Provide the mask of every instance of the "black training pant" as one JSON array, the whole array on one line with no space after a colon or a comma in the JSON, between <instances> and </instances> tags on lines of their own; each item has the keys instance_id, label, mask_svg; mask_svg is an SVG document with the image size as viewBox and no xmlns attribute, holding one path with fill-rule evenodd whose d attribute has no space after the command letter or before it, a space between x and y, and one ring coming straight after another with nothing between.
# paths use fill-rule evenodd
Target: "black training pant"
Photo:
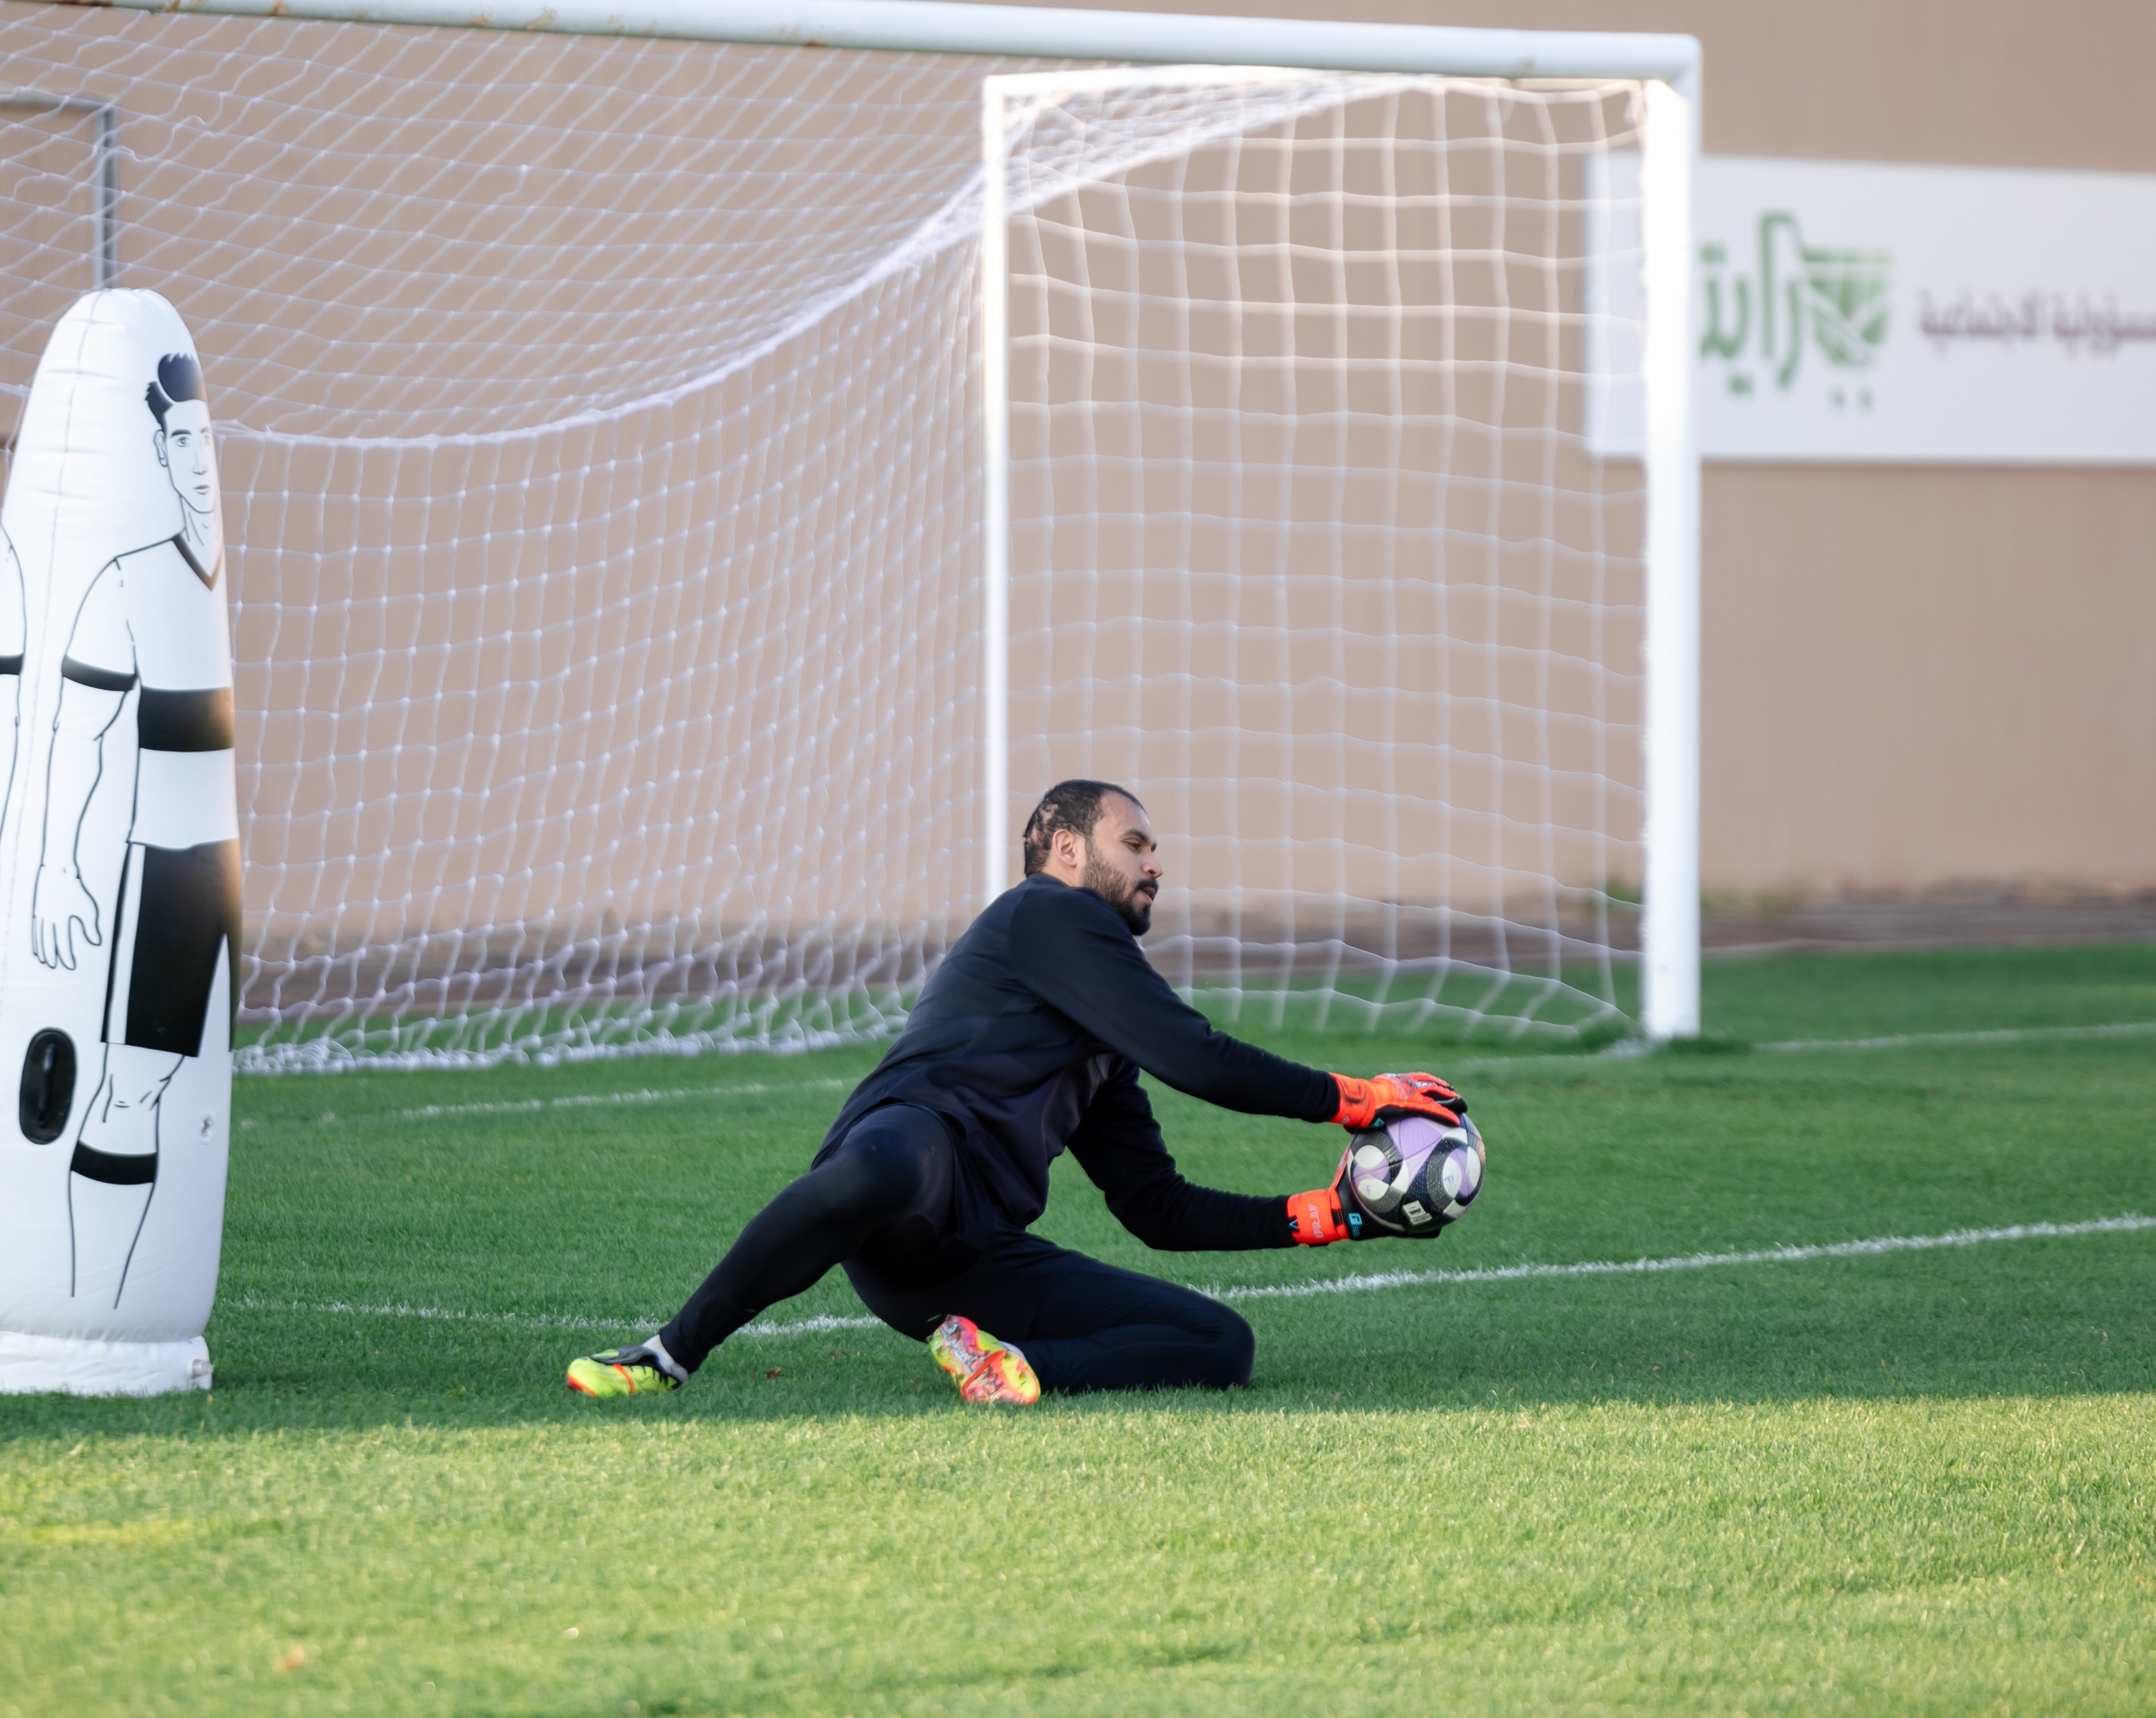
<instances>
[{"instance_id":1,"label":"black training pant","mask_svg":"<svg viewBox=\"0 0 2156 1718\"><path fill-rule=\"evenodd\" d=\"M1202 1385L1221 1389L1248 1383L1255 1344L1249 1325L1230 1309L1192 1291L1071 1252L1009 1224L998 1227L978 1255L954 1271L947 1232L957 1170L955 1142L941 1117L897 1104L871 1112L850 1131L831 1157L781 1191L749 1224L700 1288L660 1334L670 1355L692 1371L721 1341L768 1306L808 1288L834 1265L841 1265L870 1310L901 1334L924 1341L944 1317L958 1313L1021 1349L1046 1389L1069 1391Z\"/></svg>"}]
</instances>

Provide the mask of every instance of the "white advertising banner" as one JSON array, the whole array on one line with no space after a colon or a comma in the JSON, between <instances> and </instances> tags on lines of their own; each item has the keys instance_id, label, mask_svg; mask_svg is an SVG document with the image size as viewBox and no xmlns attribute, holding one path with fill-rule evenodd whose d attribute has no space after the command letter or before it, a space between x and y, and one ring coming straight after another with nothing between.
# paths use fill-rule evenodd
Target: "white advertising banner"
<instances>
[{"instance_id":1,"label":"white advertising banner","mask_svg":"<svg viewBox=\"0 0 2156 1718\"><path fill-rule=\"evenodd\" d=\"M2118 465L2156 464L2156 176L1707 157L1697 180L1696 339L1702 455L1717 460ZM1639 316L1637 157L1616 157L1589 182L1588 309L1608 313L1590 327L1586 435L1604 457L1638 457L1642 440L1635 324Z\"/></svg>"}]
</instances>

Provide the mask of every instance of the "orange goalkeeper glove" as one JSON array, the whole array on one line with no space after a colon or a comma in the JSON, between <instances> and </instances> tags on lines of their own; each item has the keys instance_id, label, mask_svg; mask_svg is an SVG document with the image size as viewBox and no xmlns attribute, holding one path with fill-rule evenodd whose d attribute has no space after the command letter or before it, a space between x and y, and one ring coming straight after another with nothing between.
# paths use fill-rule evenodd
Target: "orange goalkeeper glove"
<instances>
[{"instance_id":1,"label":"orange goalkeeper glove","mask_svg":"<svg viewBox=\"0 0 2156 1718\"><path fill-rule=\"evenodd\" d=\"M1426 1072L1383 1073L1365 1081L1334 1073L1341 1102L1332 1121L1358 1132L1404 1116L1421 1115L1454 1127L1467 1108L1455 1089L1442 1079Z\"/></svg>"},{"instance_id":2,"label":"orange goalkeeper glove","mask_svg":"<svg viewBox=\"0 0 2156 1718\"><path fill-rule=\"evenodd\" d=\"M1342 1240L1358 1240L1365 1237L1366 1227L1362 1214L1343 1192L1353 1148L1344 1151L1333 1182L1328 1186L1291 1196L1286 1203L1291 1233L1297 1245L1322 1246Z\"/></svg>"}]
</instances>

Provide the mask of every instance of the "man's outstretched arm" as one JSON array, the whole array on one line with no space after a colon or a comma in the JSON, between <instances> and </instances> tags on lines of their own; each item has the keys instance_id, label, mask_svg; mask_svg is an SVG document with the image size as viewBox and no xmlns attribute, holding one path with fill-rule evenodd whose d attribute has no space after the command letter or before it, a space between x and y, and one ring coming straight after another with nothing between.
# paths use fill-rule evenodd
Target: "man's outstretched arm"
<instances>
[{"instance_id":1,"label":"man's outstretched arm","mask_svg":"<svg viewBox=\"0 0 2156 1718\"><path fill-rule=\"evenodd\" d=\"M1428 1075L1379 1076L1368 1081L1334 1075L1292 1062L1215 1030L1202 1014L1183 1001L1152 968L1113 909L1086 891L1061 887L1040 889L1021 904L1012 922L1011 949L1019 975L1032 990L1126 1058L1176 1089L1234 1111L1365 1127L1402 1114L1424 1114L1451 1123L1463 1107L1450 1087Z\"/></svg>"},{"instance_id":2,"label":"man's outstretched arm","mask_svg":"<svg viewBox=\"0 0 2156 1718\"><path fill-rule=\"evenodd\" d=\"M1096 1094L1068 1144L1072 1154L1104 1195L1111 1212L1146 1246L1165 1251L1236 1251L1289 1247L1296 1242L1284 1200L1277 1196L1245 1196L1192 1185L1182 1176L1163 1140L1144 1091L1132 1072L1111 1078Z\"/></svg>"},{"instance_id":3,"label":"man's outstretched arm","mask_svg":"<svg viewBox=\"0 0 2156 1718\"><path fill-rule=\"evenodd\" d=\"M1132 1072L1101 1087L1069 1143L1071 1152L1104 1195L1111 1213L1146 1246L1165 1251L1240 1251L1378 1238L1383 1232L1368 1227L1342 1191L1347 1160L1344 1153L1329 1185L1287 1196L1240 1195L1193 1185L1183 1178L1166 1146L1144 1092Z\"/></svg>"}]
</instances>

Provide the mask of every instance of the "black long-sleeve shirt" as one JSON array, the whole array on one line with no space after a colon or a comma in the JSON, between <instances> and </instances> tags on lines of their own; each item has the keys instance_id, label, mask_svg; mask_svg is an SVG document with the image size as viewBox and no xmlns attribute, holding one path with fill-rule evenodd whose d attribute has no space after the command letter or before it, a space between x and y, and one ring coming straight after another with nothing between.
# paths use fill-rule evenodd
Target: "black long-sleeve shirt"
<instances>
[{"instance_id":1,"label":"black long-sleeve shirt","mask_svg":"<svg viewBox=\"0 0 2156 1718\"><path fill-rule=\"evenodd\" d=\"M1332 1078L1214 1031L1150 966L1122 918L1095 893L1037 874L998 898L961 937L923 990L901 1036L842 1108L817 1156L820 1163L864 1114L888 1103L915 1104L945 1117L958 1139L957 1237L978 1241L999 1222L1029 1225L1045 1206L1050 1162L1068 1146L1124 1225L1152 1247L1180 1250L1236 1250L1293 1244L1281 1197L1254 1197L1193 1186L1175 1169L1137 1077L1141 1069L1187 1093L1241 1113L1329 1121L1339 1102Z\"/></svg>"}]
</instances>

